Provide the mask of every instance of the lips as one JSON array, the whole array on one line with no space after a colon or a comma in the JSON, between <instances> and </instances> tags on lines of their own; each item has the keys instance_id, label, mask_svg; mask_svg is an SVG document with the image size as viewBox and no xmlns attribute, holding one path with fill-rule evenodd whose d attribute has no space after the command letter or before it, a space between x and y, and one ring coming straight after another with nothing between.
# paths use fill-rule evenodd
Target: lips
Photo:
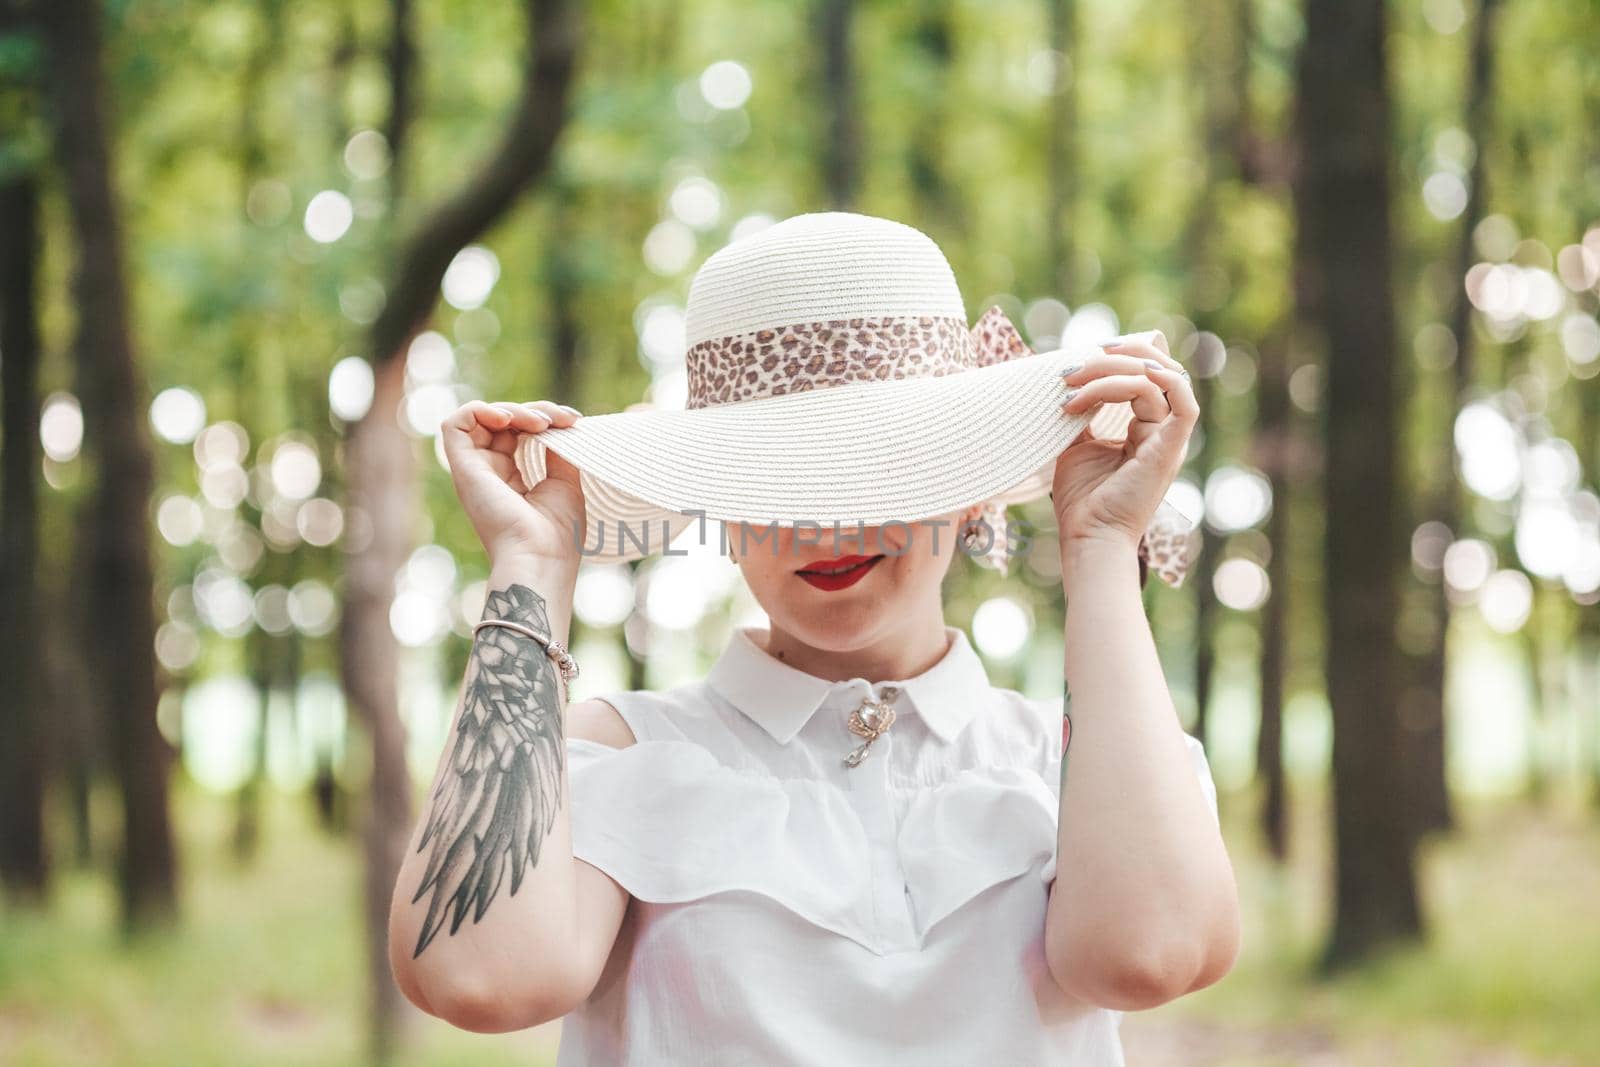
<instances>
[{"instance_id":1,"label":"lips","mask_svg":"<svg viewBox=\"0 0 1600 1067\"><path fill-rule=\"evenodd\" d=\"M862 579L883 558L882 554L869 556L851 555L817 561L795 572L797 576L812 586L825 591L836 591L849 587Z\"/></svg>"}]
</instances>

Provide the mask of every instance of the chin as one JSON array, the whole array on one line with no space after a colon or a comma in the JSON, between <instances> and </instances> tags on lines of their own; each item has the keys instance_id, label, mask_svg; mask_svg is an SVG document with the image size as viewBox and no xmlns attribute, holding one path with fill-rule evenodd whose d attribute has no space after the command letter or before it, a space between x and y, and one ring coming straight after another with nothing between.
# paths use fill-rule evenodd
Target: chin
<instances>
[{"instance_id":1,"label":"chin","mask_svg":"<svg viewBox=\"0 0 1600 1067\"><path fill-rule=\"evenodd\" d=\"M831 651L849 651L870 644L884 626L885 618L881 605L861 597L856 603L831 603L788 612L778 624L811 647Z\"/></svg>"}]
</instances>

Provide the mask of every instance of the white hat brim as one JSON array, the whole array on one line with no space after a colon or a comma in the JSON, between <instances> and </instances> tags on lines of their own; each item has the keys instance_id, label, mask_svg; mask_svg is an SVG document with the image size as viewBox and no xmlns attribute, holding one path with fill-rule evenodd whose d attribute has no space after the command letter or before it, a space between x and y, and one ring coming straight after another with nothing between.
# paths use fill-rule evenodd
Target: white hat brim
<instances>
[{"instance_id":1,"label":"white hat brim","mask_svg":"<svg viewBox=\"0 0 1600 1067\"><path fill-rule=\"evenodd\" d=\"M514 455L525 484L534 485L545 478L547 447L578 467L588 515L583 558L595 562L624 562L660 551L690 524L704 519L788 526L808 523L875 526L895 521L911 523L990 501L1021 503L1049 493L1056 458L1080 435L1103 404L1079 414L1064 414L1063 370L1100 350L1097 345L1077 345L950 374L844 385L691 410L641 410L585 416L571 426L523 436Z\"/></svg>"}]
</instances>

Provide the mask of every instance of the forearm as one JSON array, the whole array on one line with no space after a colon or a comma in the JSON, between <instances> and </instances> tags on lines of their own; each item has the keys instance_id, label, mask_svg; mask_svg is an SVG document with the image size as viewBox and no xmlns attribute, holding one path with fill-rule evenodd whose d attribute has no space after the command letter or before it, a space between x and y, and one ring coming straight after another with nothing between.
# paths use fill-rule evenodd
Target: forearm
<instances>
[{"instance_id":1,"label":"forearm","mask_svg":"<svg viewBox=\"0 0 1600 1067\"><path fill-rule=\"evenodd\" d=\"M1058 835L1058 864L1047 915L1046 946L1053 973L1067 991L1092 1002L1123 1008L1146 1007L1211 981L1230 965L1238 937L1233 875L1215 821L1193 769L1142 604L1135 548L1110 541L1070 541L1063 549L1063 580L1066 599L1065 674L1070 707L1070 742L1063 756Z\"/></svg>"},{"instance_id":2,"label":"forearm","mask_svg":"<svg viewBox=\"0 0 1600 1067\"><path fill-rule=\"evenodd\" d=\"M391 906L390 955L398 983L418 1005L471 1029L507 1029L557 1014L568 991L577 922L576 864L572 857L565 752L565 700L557 666L538 642L509 628L488 626L475 637L450 733L399 873ZM496 562L490 572L484 617L518 622L563 643L567 640L576 563L518 560Z\"/></svg>"}]
</instances>

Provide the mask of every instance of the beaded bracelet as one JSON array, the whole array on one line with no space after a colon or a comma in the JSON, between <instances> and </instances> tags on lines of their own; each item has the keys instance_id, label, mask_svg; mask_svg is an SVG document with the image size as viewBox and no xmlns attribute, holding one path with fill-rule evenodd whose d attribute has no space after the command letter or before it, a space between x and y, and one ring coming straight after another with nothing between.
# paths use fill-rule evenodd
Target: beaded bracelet
<instances>
[{"instance_id":1,"label":"beaded bracelet","mask_svg":"<svg viewBox=\"0 0 1600 1067\"><path fill-rule=\"evenodd\" d=\"M499 627L508 629L530 638L544 647L549 657L556 661L563 684L564 695L572 679L579 677L579 668L577 662L562 644L521 623L502 619L483 619L473 626L473 637L484 627Z\"/></svg>"}]
</instances>

